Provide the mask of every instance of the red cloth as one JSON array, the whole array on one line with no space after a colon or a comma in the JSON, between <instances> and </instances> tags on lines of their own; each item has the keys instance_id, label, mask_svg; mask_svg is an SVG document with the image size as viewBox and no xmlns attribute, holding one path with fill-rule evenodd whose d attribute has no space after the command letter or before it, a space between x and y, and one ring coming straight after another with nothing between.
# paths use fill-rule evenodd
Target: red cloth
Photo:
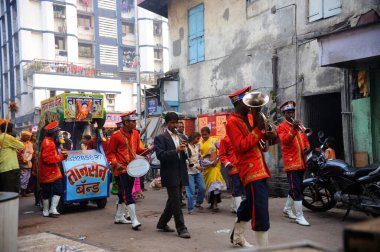
<instances>
[{"instance_id":1,"label":"red cloth","mask_svg":"<svg viewBox=\"0 0 380 252\"><path fill-rule=\"evenodd\" d=\"M219 153L219 157L222 163L226 168L226 166L229 162L233 166L229 166L228 171L229 176L239 173L238 168L235 164L237 163L236 157L232 147L231 144L231 142L228 136L226 135L220 142Z\"/></svg>"},{"instance_id":2,"label":"red cloth","mask_svg":"<svg viewBox=\"0 0 380 252\"><path fill-rule=\"evenodd\" d=\"M115 132L111 137L108 147L107 154L108 162L111 162L111 166L113 170L115 176L120 175L118 174L126 173L126 168L129 163L134 159L136 154L142 153L144 151L144 147L141 143L139 134L137 130L134 130L130 133L125 132L123 128L119 129L121 130ZM116 164L119 164L123 166L123 169L119 171L116 169ZM129 146L129 149L126 144L126 139Z\"/></svg>"},{"instance_id":3,"label":"red cloth","mask_svg":"<svg viewBox=\"0 0 380 252\"><path fill-rule=\"evenodd\" d=\"M259 145L259 141L264 137L262 132L257 128L252 129L248 120L248 118L236 113L232 113L228 119L226 130L228 137L234 141L230 141L237 159L236 165L239 167L239 175L245 187L249 182L270 177L271 176L265 161L264 155Z\"/></svg>"},{"instance_id":4,"label":"red cloth","mask_svg":"<svg viewBox=\"0 0 380 252\"><path fill-rule=\"evenodd\" d=\"M286 121L277 126L276 130L281 141L281 146L284 163L284 169L287 173L287 171L304 169L306 168L304 157L304 150L310 148L310 145L305 134L294 129L289 122Z\"/></svg>"},{"instance_id":5,"label":"red cloth","mask_svg":"<svg viewBox=\"0 0 380 252\"><path fill-rule=\"evenodd\" d=\"M39 158L38 167L39 167L38 171L38 175L39 183L50 183L62 178L62 175L58 165L58 163L64 160L63 154L58 154L57 151L56 146L53 139L49 137L45 137L42 143Z\"/></svg>"}]
</instances>

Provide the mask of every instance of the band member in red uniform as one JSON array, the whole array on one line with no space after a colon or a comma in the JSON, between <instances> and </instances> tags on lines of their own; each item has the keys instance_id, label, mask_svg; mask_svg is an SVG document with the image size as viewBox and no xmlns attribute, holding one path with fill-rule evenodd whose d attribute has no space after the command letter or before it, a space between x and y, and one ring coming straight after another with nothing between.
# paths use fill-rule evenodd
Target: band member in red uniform
<instances>
[{"instance_id":1,"label":"band member in red uniform","mask_svg":"<svg viewBox=\"0 0 380 252\"><path fill-rule=\"evenodd\" d=\"M114 222L117 224L126 224L131 223L126 220L124 214L126 209L128 210L131 220L133 230L138 230L141 224L136 217L135 202L132 196L132 191L135 178L128 175L127 172L127 167L130 162L135 159L136 155L144 151L144 146L142 146L139 133L136 129L135 131L137 118L135 112L130 112L120 116L121 117L123 124L120 129L112 134L108 147L107 157L114 174L116 183L118 187L118 195L119 199L117 207L117 210Z\"/></svg>"},{"instance_id":2,"label":"band member in red uniform","mask_svg":"<svg viewBox=\"0 0 380 252\"><path fill-rule=\"evenodd\" d=\"M296 104L294 101L288 101L280 106L280 108L286 120L276 127L276 129L281 142L284 165L284 169L287 175L290 188L287 200L283 212L289 219L296 219L296 223L306 226L311 225L304 219L302 208L302 201L303 197L302 192L302 184L304 172L306 168L304 157L304 153L310 149L310 146L306 136L300 129L300 121L295 119L294 120ZM293 214L292 209L293 204L296 211L296 215Z\"/></svg>"},{"instance_id":3,"label":"band member in red uniform","mask_svg":"<svg viewBox=\"0 0 380 252\"><path fill-rule=\"evenodd\" d=\"M60 170L58 164L67 158L68 154L65 152L58 154L57 151L56 140L60 131L57 121L53 121L44 127L46 132L46 136L41 144L38 167L38 178L40 185L42 189L43 205L43 217L58 217L59 213L57 210L57 206L60 200L62 194L63 188L62 179L63 177ZM51 197L51 205L49 211L49 200Z\"/></svg>"},{"instance_id":4,"label":"band member in red uniform","mask_svg":"<svg viewBox=\"0 0 380 252\"><path fill-rule=\"evenodd\" d=\"M231 140L231 144L236 157L236 165L239 170L239 175L244 187L246 191L246 199L242 201L237 211L237 219L230 237L231 243L244 247L253 247L245 240L244 233L244 227L247 222L251 220L251 227L255 234L256 244L260 246L267 246L268 242L268 231L270 227L268 205L268 188L266 180L271 176L263 155L263 151L260 146L260 141L268 140L277 137L262 133L265 127L264 119L259 114L261 108L248 108L242 101L243 96L250 91L250 87L246 87L228 96L230 97L236 111L229 116L226 127L227 135ZM252 124L249 118L253 119ZM252 115L250 118L250 111Z\"/></svg>"},{"instance_id":5,"label":"band member in red uniform","mask_svg":"<svg viewBox=\"0 0 380 252\"><path fill-rule=\"evenodd\" d=\"M239 174L238 168L236 165L237 161L228 135L227 135L220 141L219 153L219 157L222 163L227 170L232 182L232 190L233 188L232 197L232 205L231 212L236 213L242 200L243 186L240 179Z\"/></svg>"}]
</instances>

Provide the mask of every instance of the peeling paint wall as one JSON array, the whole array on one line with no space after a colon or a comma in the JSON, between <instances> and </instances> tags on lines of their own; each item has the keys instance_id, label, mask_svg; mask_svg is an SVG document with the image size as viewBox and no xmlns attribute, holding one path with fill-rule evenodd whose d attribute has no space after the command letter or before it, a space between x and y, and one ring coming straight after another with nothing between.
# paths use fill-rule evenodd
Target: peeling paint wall
<instances>
[{"instance_id":1,"label":"peeling paint wall","mask_svg":"<svg viewBox=\"0 0 380 252\"><path fill-rule=\"evenodd\" d=\"M301 95L309 95L339 91L343 84L343 73L341 69L333 68L320 68L318 61L318 44L315 37L322 32L334 29L334 25L341 23L354 22L355 16L378 6L380 1L376 0L356 1L344 1L341 15L309 23L307 18L308 14L308 1L288 1L258 0L247 6L246 1L236 0L205 0L169 1L169 15L171 46L170 50L171 62L171 69L179 69L181 83L180 90L180 108L182 112L193 114L219 111L232 108L226 95L242 87L248 85L266 92L272 89L272 65L271 61L273 50L277 48L279 60L278 70L280 101L296 98L296 70L303 80L299 85ZM202 3L204 4L205 61L190 65L188 63L188 9ZM297 29L299 70L296 65L296 58L295 29ZM276 9L275 13L270 12L272 7ZM295 19L295 9L297 9L297 18Z\"/></svg>"},{"instance_id":2,"label":"peeling paint wall","mask_svg":"<svg viewBox=\"0 0 380 252\"><path fill-rule=\"evenodd\" d=\"M278 61L278 83L279 103L291 99L300 101L301 97L312 95L335 92L341 92L344 82L344 69L319 66L319 48L317 37L347 24L355 25L358 16L373 8L379 10L380 0L342 1L342 13L336 16L308 23L308 1L300 0L287 1L281 0L258 0L247 6L246 1L238 0L180 0L176 1L172 0L169 3L169 17L171 44L170 52L171 62L171 69L179 69L180 81L180 111L189 114L209 113L225 111L233 108L227 95L245 86L250 85L255 89L268 93L273 89L272 61L273 51L277 49ZM192 65L188 65L188 9L204 3L204 28L205 60Z\"/></svg>"}]
</instances>

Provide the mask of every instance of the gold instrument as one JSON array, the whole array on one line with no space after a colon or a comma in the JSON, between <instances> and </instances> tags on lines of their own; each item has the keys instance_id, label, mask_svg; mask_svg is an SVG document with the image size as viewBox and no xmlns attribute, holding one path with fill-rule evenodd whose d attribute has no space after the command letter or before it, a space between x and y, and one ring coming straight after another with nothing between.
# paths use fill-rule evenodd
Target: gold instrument
<instances>
[{"instance_id":1,"label":"gold instrument","mask_svg":"<svg viewBox=\"0 0 380 252\"><path fill-rule=\"evenodd\" d=\"M243 97L242 102L247 106L251 108L256 108L265 106L269 101L270 99L268 95L264 93L256 91L255 91L248 93ZM264 121L265 125L265 131L266 133L275 131L276 129L276 125L268 119L268 118L263 112L259 112L260 115ZM267 140L260 140L259 144L261 148L264 152L268 150L269 145L269 141Z\"/></svg>"},{"instance_id":2,"label":"gold instrument","mask_svg":"<svg viewBox=\"0 0 380 252\"><path fill-rule=\"evenodd\" d=\"M306 136L310 136L313 132L311 128L306 128L304 125L300 124L299 124L297 128L298 131L303 132ZM292 124L294 122L294 118L290 117L291 121Z\"/></svg>"}]
</instances>

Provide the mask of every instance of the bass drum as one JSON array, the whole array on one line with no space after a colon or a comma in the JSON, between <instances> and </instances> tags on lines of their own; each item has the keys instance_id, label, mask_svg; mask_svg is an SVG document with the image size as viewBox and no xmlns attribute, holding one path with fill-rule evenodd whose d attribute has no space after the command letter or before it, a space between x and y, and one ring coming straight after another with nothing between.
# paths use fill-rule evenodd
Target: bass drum
<instances>
[{"instance_id":1,"label":"bass drum","mask_svg":"<svg viewBox=\"0 0 380 252\"><path fill-rule=\"evenodd\" d=\"M141 177L145 175L149 170L150 166L148 161L143 158L136 158L128 164L127 168L127 172L129 176L134 177Z\"/></svg>"}]
</instances>

